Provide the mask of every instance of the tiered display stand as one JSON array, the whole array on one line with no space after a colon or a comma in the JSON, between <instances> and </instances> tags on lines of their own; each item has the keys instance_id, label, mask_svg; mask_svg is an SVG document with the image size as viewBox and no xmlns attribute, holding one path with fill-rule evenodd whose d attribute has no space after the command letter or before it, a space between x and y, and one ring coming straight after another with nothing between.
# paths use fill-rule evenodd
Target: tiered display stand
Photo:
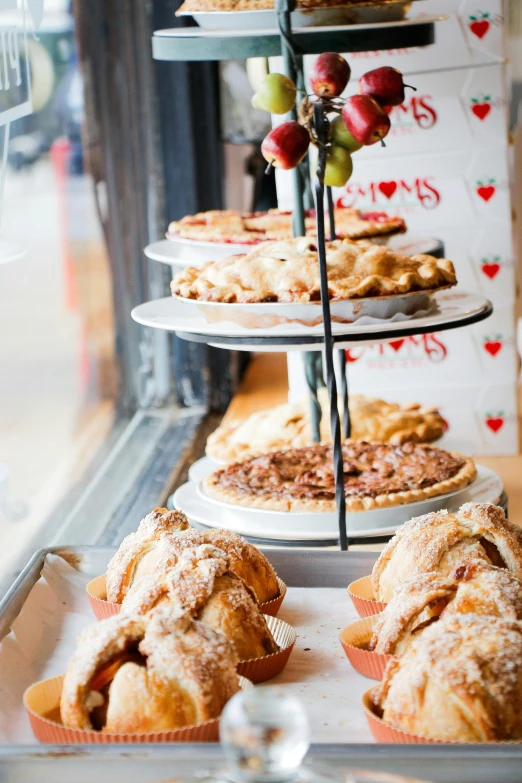
<instances>
[{"instance_id":1,"label":"tiered display stand","mask_svg":"<svg viewBox=\"0 0 522 783\"><path fill-rule=\"evenodd\" d=\"M132 311L133 319L144 325L174 331L181 338L233 350L280 351L304 351L307 382L311 395L311 421L314 440L319 441L320 406L317 401L317 387L323 383L320 356L324 354L330 403L336 489L338 539L340 548L345 550L355 538L347 532L341 442L343 436L349 437L348 385L343 348L366 342L383 342L406 336L463 327L487 318L492 312L492 303L478 295L443 292L435 297L436 307L423 316L399 321L392 320L366 324L331 324L325 249L324 198L332 213L331 193L325 192L322 174L324 170L326 133L319 101L315 106L315 128L320 140L318 172L314 186L317 217L317 231L321 282L323 322L321 327L262 329L245 330L226 323L210 324L194 315L194 309L183 309L185 304L169 298L143 304ZM295 9L295 0L275 0L279 30L208 30L196 27L161 30L154 33L152 45L154 59L168 61L228 60L283 55L285 71L300 87L304 86L302 55L333 51L345 53L397 48L426 46L434 42L436 17L419 17L398 22L328 27L292 29L290 12ZM304 236L304 196L303 167L294 170L294 236ZM163 242L147 248L148 257L172 264L187 262L186 252L169 252ZM334 363L336 350L339 363L344 416L342 429L337 403L338 395ZM436 255L443 253L439 244Z\"/></svg>"}]
</instances>

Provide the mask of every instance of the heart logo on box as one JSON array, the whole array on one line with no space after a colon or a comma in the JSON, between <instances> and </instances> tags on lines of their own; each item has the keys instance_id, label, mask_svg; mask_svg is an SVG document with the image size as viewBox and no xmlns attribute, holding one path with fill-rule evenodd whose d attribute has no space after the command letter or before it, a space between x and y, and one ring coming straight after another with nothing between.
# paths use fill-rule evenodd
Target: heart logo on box
<instances>
[{"instance_id":1,"label":"heart logo on box","mask_svg":"<svg viewBox=\"0 0 522 783\"><path fill-rule=\"evenodd\" d=\"M493 358L498 354L502 347L502 342L499 340L486 340L484 343L484 348Z\"/></svg>"},{"instance_id":2,"label":"heart logo on box","mask_svg":"<svg viewBox=\"0 0 522 783\"><path fill-rule=\"evenodd\" d=\"M392 347L395 352L398 352L404 343L404 339L398 339L400 340L390 341L388 344Z\"/></svg>"},{"instance_id":3,"label":"heart logo on box","mask_svg":"<svg viewBox=\"0 0 522 783\"><path fill-rule=\"evenodd\" d=\"M497 416L487 416L485 422L489 429L494 433L498 433L504 424L504 419L502 415Z\"/></svg>"},{"instance_id":4,"label":"heart logo on box","mask_svg":"<svg viewBox=\"0 0 522 783\"><path fill-rule=\"evenodd\" d=\"M486 203L490 201L493 196L496 192L495 179L489 179L487 184L481 181L476 181L476 192L479 197L486 202Z\"/></svg>"},{"instance_id":5,"label":"heart logo on box","mask_svg":"<svg viewBox=\"0 0 522 783\"><path fill-rule=\"evenodd\" d=\"M499 272L501 268L500 257L494 257L493 260L486 259L482 259L481 271L491 280L495 278Z\"/></svg>"},{"instance_id":6,"label":"heart logo on box","mask_svg":"<svg viewBox=\"0 0 522 783\"><path fill-rule=\"evenodd\" d=\"M473 21L469 24L469 28L472 33L481 40L486 35L490 28L490 23L488 19L484 18L479 20L474 18L475 17L470 17Z\"/></svg>"},{"instance_id":7,"label":"heart logo on box","mask_svg":"<svg viewBox=\"0 0 522 783\"><path fill-rule=\"evenodd\" d=\"M390 181L386 182L380 182L378 186L380 191L387 199L391 199L391 198L397 189L397 183L394 181Z\"/></svg>"},{"instance_id":8,"label":"heart logo on box","mask_svg":"<svg viewBox=\"0 0 522 783\"><path fill-rule=\"evenodd\" d=\"M490 103L485 102L479 103L472 103L471 109L475 116L482 121L488 116L492 108Z\"/></svg>"}]
</instances>

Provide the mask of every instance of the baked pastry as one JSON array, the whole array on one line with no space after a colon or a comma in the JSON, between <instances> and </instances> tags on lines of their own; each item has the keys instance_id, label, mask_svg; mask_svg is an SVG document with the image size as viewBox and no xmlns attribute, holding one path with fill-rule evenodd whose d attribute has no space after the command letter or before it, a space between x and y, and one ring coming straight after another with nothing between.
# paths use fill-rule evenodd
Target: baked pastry
<instances>
[{"instance_id":1,"label":"baked pastry","mask_svg":"<svg viewBox=\"0 0 522 783\"><path fill-rule=\"evenodd\" d=\"M295 403L287 403L254 413L245 420L232 422L220 426L207 440L206 453L212 459L228 462L238 461L269 452L289 448L298 448L309 445L312 441L310 422L310 399L304 398ZM445 428L444 420L437 410L416 404L402 405L351 393L349 400L352 439L401 444L407 442L431 442L442 436ZM326 387L318 389L318 398L322 409L321 426L321 441L325 443L331 442L328 393Z\"/></svg>"},{"instance_id":2,"label":"baked pastry","mask_svg":"<svg viewBox=\"0 0 522 783\"><path fill-rule=\"evenodd\" d=\"M237 255L218 261L208 262L200 268L187 267L175 276L171 284L172 293L176 296L194 300L225 303L256 303L269 302L304 303L320 301L320 274L317 249L313 239L301 237L295 239L264 243L245 255ZM402 294L418 291L433 291L455 285L457 281L452 261L421 254L411 256L368 243L358 244L345 239L326 243L326 251L330 300L335 301Z\"/></svg>"},{"instance_id":3,"label":"baked pastry","mask_svg":"<svg viewBox=\"0 0 522 783\"><path fill-rule=\"evenodd\" d=\"M64 726L77 729L96 729L114 733L155 732L196 725L218 717L226 703L238 690L237 657L230 642L222 635L203 623L196 622L186 615L176 618L168 611L159 609L148 616L118 615L102 621L84 631L79 638L77 648L70 662L64 681L60 707Z\"/></svg>"},{"instance_id":4,"label":"baked pastry","mask_svg":"<svg viewBox=\"0 0 522 783\"><path fill-rule=\"evenodd\" d=\"M448 616L433 624L415 639L402 657L392 660L388 665L376 700L384 721L397 728L418 736L446 741L467 742L478 742L522 739L522 713L520 706L522 687L522 623L493 617L465 614Z\"/></svg>"},{"instance_id":5,"label":"baked pastry","mask_svg":"<svg viewBox=\"0 0 522 783\"><path fill-rule=\"evenodd\" d=\"M476 470L472 460L461 455L445 451L432 446L407 443L402 445L378 444L349 440L343 444L344 478L347 511L358 511L410 503L454 491L466 486L475 478ZM202 485L206 494L212 498L236 505L282 511L335 512L335 486L331 446L314 444L305 448L274 452L227 466L208 475Z\"/></svg>"},{"instance_id":6,"label":"baked pastry","mask_svg":"<svg viewBox=\"0 0 522 783\"><path fill-rule=\"evenodd\" d=\"M174 566L185 549L207 543L213 544L226 552L231 571L240 577L254 592L259 603L271 600L280 594L276 573L264 555L255 547L236 534L225 530L209 530L201 532L191 528L185 515L180 512L157 509L141 521L137 531L126 537L115 555L108 564L106 577L107 599L120 604L130 588L144 577L151 574L162 574Z\"/></svg>"},{"instance_id":7,"label":"baked pastry","mask_svg":"<svg viewBox=\"0 0 522 783\"><path fill-rule=\"evenodd\" d=\"M382 613L373 629L373 635L369 645L370 650L381 654L402 655L416 635L434 621L452 614L465 614L470 613L499 617L511 620L522 620L522 581L506 569L474 563L457 567L449 577L442 577L435 573L422 574L415 579L401 584L395 589L392 599Z\"/></svg>"},{"instance_id":8,"label":"baked pastry","mask_svg":"<svg viewBox=\"0 0 522 783\"><path fill-rule=\"evenodd\" d=\"M191 240L231 244L255 245L265 241L292 239L292 213L272 209L267 212L243 213L233 210L216 210L195 214L170 223L167 236L178 237ZM382 239L386 240L391 236L405 231L406 227L403 218L389 216L383 212L364 212L350 208L340 207L335 209L335 225L337 237L341 239ZM315 210L307 210L305 218L306 232L307 236L316 236ZM328 214L325 215L326 230L329 230Z\"/></svg>"},{"instance_id":9,"label":"baked pastry","mask_svg":"<svg viewBox=\"0 0 522 783\"><path fill-rule=\"evenodd\" d=\"M186 549L180 557L177 566L162 575L150 575L129 591L122 605L122 611L133 614L144 614L160 606L167 606L175 616L188 613L193 617L222 633L231 641L240 661L262 657L279 651L256 601L255 596L241 579L230 571L227 557L223 551L206 543L196 548Z\"/></svg>"},{"instance_id":10,"label":"baked pastry","mask_svg":"<svg viewBox=\"0 0 522 783\"><path fill-rule=\"evenodd\" d=\"M412 519L400 527L381 553L372 571L372 585L375 598L386 603L390 601L394 590L399 584L425 573L434 573L443 577L451 575L457 567L475 563L484 563L506 568L522 580L522 529L508 522L502 509L492 504L467 503L454 513L443 510Z\"/></svg>"}]
</instances>

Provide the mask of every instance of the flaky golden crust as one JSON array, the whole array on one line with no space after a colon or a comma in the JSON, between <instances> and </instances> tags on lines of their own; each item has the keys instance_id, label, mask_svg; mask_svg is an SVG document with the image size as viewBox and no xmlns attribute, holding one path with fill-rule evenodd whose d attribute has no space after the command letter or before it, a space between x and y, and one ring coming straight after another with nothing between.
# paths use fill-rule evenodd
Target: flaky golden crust
<instances>
[{"instance_id":1,"label":"flaky golden crust","mask_svg":"<svg viewBox=\"0 0 522 783\"><path fill-rule=\"evenodd\" d=\"M401 446L382 444L369 444L363 441L346 441L343 447L347 511L360 511L406 504L456 491L470 484L477 474L474 462L469 458L433 447L408 443ZM206 476L202 483L205 493L211 498L234 505L278 511L335 512L335 485L331 460L331 447L315 444L305 448L274 452L227 466ZM441 459L454 460L454 465L446 471L446 477L429 482L426 475L428 469L438 470ZM408 476L407 483L409 488L397 490L393 486L403 486L406 482L393 483L403 467ZM373 492L369 485L376 486L380 487ZM413 474L416 465L417 477Z\"/></svg>"},{"instance_id":2,"label":"flaky golden crust","mask_svg":"<svg viewBox=\"0 0 522 783\"><path fill-rule=\"evenodd\" d=\"M372 584L376 599L385 602L390 602L394 590L398 585L421 574L433 572L441 576L449 576L457 567L479 562L507 567L517 578L522 578L522 533L518 527L508 522L502 509L492 504L466 503L454 514L443 510L412 519L401 526L382 552L373 569Z\"/></svg>"},{"instance_id":3,"label":"flaky golden crust","mask_svg":"<svg viewBox=\"0 0 522 783\"><path fill-rule=\"evenodd\" d=\"M254 413L245 420L222 425L207 439L206 452L209 457L219 461L233 462L251 458L261 454L288 448L301 448L313 442L310 424L310 402L304 398L296 403L287 403ZM441 437L445 427L444 419L436 409L421 406L415 403L402 405L351 393L349 400L352 439L400 444L410 441L415 443L432 442ZM321 424L321 443L331 443L328 394L325 387L317 392L322 411Z\"/></svg>"},{"instance_id":4,"label":"flaky golden crust","mask_svg":"<svg viewBox=\"0 0 522 783\"><path fill-rule=\"evenodd\" d=\"M191 532L188 520L185 515L177 511L170 511L164 508L157 508L142 520L136 532L129 534L122 542L117 552L110 561L107 568L106 579L107 597L109 601L120 603L134 580L158 569L164 569L175 564L178 552L177 535L182 531L188 536Z\"/></svg>"},{"instance_id":5,"label":"flaky golden crust","mask_svg":"<svg viewBox=\"0 0 522 783\"><path fill-rule=\"evenodd\" d=\"M149 615L141 617L122 614L100 622L80 635L76 652L71 660L64 682L61 700L61 715L63 724L71 728L92 729L91 714L94 708L104 706L104 723L100 728L111 733L129 733L168 730L201 723L219 716L224 705L239 688L236 671L237 657L226 638L209 627L186 616L175 618L167 611L159 609ZM135 660L126 660L130 653Z\"/></svg>"},{"instance_id":6,"label":"flaky golden crust","mask_svg":"<svg viewBox=\"0 0 522 783\"><path fill-rule=\"evenodd\" d=\"M522 712L519 707L522 691L522 626L520 622L468 614L447 616L424 630L412 643L402 657L395 659L388 665L377 699L384 721L395 727L419 736L447 741L470 742L517 740L522 738Z\"/></svg>"},{"instance_id":7,"label":"flaky golden crust","mask_svg":"<svg viewBox=\"0 0 522 783\"><path fill-rule=\"evenodd\" d=\"M232 643L240 660L248 660L274 653L278 650L253 593L239 577L230 572L228 558L224 552L209 544L204 544L196 548L185 550L175 567L163 575L152 575L130 590L122 604L122 611L134 614L144 614L159 606L167 606L175 616L187 613L224 634Z\"/></svg>"},{"instance_id":8,"label":"flaky golden crust","mask_svg":"<svg viewBox=\"0 0 522 783\"><path fill-rule=\"evenodd\" d=\"M374 627L369 649L379 654L402 655L411 642L427 623L451 614L464 614L471 613L522 621L522 581L505 569L479 564L457 567L449 577L442 577L434 573L423 574L398 586L394 591L393 596Z\"/></svg>"},{"instance_id":9,"label":"flaky golden crust","mask_svg":"<svg viewBox=\"0 0 522 783\"><path fill-rule=\"evenodd\" d=\"M178 221L170 222L168 236L198 241L252 245L256 245L264 241L292 239L292 214L271 208L268 212L250 213L241 213L234 210L214 210L185 217ZM385 213L366 213L350 208L339 207L335 209L335 224L337 236L341 239L349 239L353 240L371 238L388 237L405 231L405 224L402 218L389 216ZM315 213L309 211L305 219L307 236L316 236L316 226ZM326 215L326 229L328 232L328 216Z\"/></svg>"},{"instance_id":10,"label":"flaky golden crust","mask_svg":"<svg viewBox=\"0 0 522 783\"><path fill-rule=\"evenodd\" d=\"M317 248L313 240L301 237L296 239L264 243L245 255L237 255L218 261L208 262L199 268L187 267L176 275L171 284L172 293L183 298L209 302L232 303L258 303L267 302L306 303L320 300L320 279ZM348 240L337 240L326 243L330 301L334 301L404 294L416 291L432 291L457 284L455 271L451 261L426 255L408 256L383 246L355 243Z\"/></svg>"}]
</instances>

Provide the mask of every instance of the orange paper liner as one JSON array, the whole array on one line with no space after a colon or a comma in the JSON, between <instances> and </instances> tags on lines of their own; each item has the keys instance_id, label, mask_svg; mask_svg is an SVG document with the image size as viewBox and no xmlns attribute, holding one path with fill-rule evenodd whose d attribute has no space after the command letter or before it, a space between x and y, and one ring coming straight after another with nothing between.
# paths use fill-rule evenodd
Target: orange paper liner
<instances>
[{"instance_id":1,"label":"orange paper liner","mask_svg":"<svg viewBox=\"0 0 522 783\"><path fill-rule=\"evenodd\" d=\"M238 673L253 683L260 683L273 678L282 672L287 663L296 641L297 635L295 629L287 623L274 617L264 615L267 625L279 647L279 651L270 655L240 662L237 669Z\"/></svg>"},{"instance_id":2,"label":"orange paper liner","mask_svg":"<svg viewBox=\"0 0 522 783\"><path fill-rule=\"evenodd\" d=\"M89 582L86 588L89 600L95 616L99 620L105 619L117 614L121 611L121 604L108 601L106 595L106 579L105 574L97 577ZM275 598L260 604L260 607L264 614L275 617L281 607L287 591L287 585L278 577L279 595Z\"/></svg>"},{"instance_id":3,"label":"orange paper liner","mask_svg":"<svg viewBox=\"0 0 522 783\"><path fill-rule=\"evenodd\" d=\"M67 728L59 723L44 716L56 710L59 706L64 679L64 675L37 682L29 687L24 694L24 703L34 735L40 743L51 744L98 744L180 742L216 742L219 738L219 719L214 719L199 725L167 731L157 732L120 734L89 730ZM251 687L251 682L240 676L240 685L242 689Z\"/></svg>"},{"instance_id":4,"label":"orange paper liner","mask_svg":"<svg viewBox=\"0 0 522 783\"><path fill-rule=\"evenodd\" d=\"M360 617L369 617L373 615L381 613L388 604L378 601L374 598L373 589L371 583L371 576L366 576L351 583L347 589L353 604L357 612Z\"/></svg>"},{"instance_id":5,"label":"orange paper liner","mask_svg":"<svg viewBox=\"0 0 522 783\"><path fill-rule=\"evenodd\" d=\"M377 742L385 744L458 744L456 743L447 743L443 741L422 737L397 729L386 723L376 714L374 706L373 697L377 689L373 687L363 694L362 701L364 711L371 731L373 736Z\"/></svg>"},{"instance_id":6,"label":"orange paper liner","mask_svg":"<svg viewBox=\"0 0 522 783\"><path fill-rule=\"evenodd\" d=\"M374 626L381 615L374 615L362 619L344 628L339 635L341 644L352 666L362 675L371 679L381 680L387 664L393 656L385 654L376 653L363 648L370 642Z\"/></svg>"}]
</instances>

